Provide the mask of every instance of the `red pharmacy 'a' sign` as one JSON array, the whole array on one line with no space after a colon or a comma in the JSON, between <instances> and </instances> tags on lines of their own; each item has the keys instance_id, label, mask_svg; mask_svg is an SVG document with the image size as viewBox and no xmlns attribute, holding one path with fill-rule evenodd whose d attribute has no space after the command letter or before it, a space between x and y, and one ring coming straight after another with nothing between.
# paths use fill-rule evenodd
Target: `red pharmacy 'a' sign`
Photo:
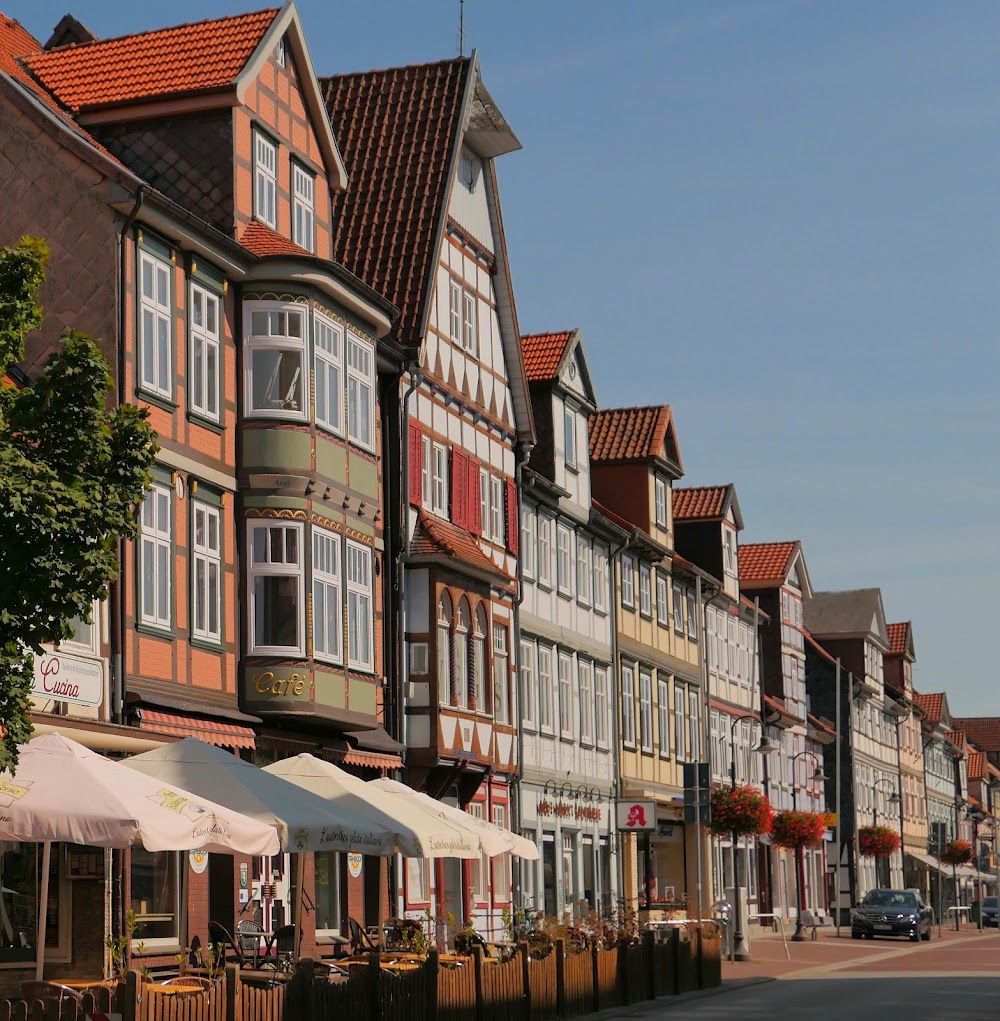
<instances>
[{"instance_id":1,"label":"red pharmacy 'a' sign","mask_svg":"<svg viewBox=\"0 0 1000 1021\"><path fill-rule=\"evenodd\" d=\"M619 801L617 805L617 821L618 829L624 831L647 831L656 829L656 818L655 801Z\"/></svg>"}]
</instances>

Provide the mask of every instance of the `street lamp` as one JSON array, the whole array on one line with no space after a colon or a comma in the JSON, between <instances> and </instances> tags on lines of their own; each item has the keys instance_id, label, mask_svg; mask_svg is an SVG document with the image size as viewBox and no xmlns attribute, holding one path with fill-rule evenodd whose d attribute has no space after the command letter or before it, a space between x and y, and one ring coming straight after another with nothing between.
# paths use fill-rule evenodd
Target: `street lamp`
<instances>
[{"instance_id":1,"label":"street lamp","mask_svg":"<svg viewBox=\"0 0 1000 1021\"><path fill-rule=\"evenodd\" d=\"M897 807L900 803L900 799L891 781L884 777L876 780L872 785L873 799L872 809L873 813L873 826L877 826L878 822L877 807L877 794L879 786L884 783L888 784L892 790L892 793L887 800L888 806ZM878 859L876 859L876 885L879 885L878 866Z\"/></svg>"},{"instance_id":2,"label":"street lamp","mask_svg":"<svg viewBox=\"0 0 1000 1021\"><path fill-rule=\"evenodd\" d=\"M802 846L797 846L795 850L797 914L795 931L791 937L792 941L805 941L803 919L804 871L804 858ZM796 754L791 758L792 768L792 803L793 811L797 811L797 785L795 771L795 761L801 757L810 757L816 762L816 767L810 779L811 783L823 783L827 779L820 766L818 756L813 752L807 750Z\"/></svg>"},{"instance_id":3,"label":"street lamp","mask_svg":"<svg viewBox=\"0 0 1000 1021\"><path fill-rule=\"evenodd\" d=\"M732 846L735 895L733 945L733 960L744 961L750 959L744 945L742 910L740 893L739 872L738 835L735 831L731 834ZM743 714L732 718L731 723L730 747L731 755L729 776L730 774L731 790L736 788L736 766L735 729L738 722L748 720L759 723L758 717L752 714ZM760 744L755 750L764 757L778 750L764 733Z\"/></svg>"},{"instance_id":4,"label":"street lamp","mask_svg":"<svg viewBox=\"0 0 1000 1021\"><path fill-rule=\"evenodd\" d=\"M978 808L967 808L966 815L973 825L973 861L975 865L977 874L976 881L976 894L979 905L978 927L981 933L983 929L983 909L980 861L978 850L978 839L979 827L987 819L986 814Z\"/></svg>"}]
</instances>

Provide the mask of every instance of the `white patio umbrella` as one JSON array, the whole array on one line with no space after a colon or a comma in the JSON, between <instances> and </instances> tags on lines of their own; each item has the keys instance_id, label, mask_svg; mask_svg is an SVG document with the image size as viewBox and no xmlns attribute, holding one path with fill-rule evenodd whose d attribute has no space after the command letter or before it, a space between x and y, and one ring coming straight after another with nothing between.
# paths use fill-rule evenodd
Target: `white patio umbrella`
<instances>
[{"instance_id":1,"label":"white patio umbrella","mask_svg":"<svg viewBox=\"0 0 1000 1021\"><path fill-rule=\"evenodd\" d=\"M58 734L46 734L21 747L16 771L0 774L0 840L39 842L43 844L36 977L43 977L45 932L51 841L61 841L103 848L126 848L138 839L149 851L188 850L198 849L224 853L270 854L278 850L278 836L274 827L171 785L124 769L118 764Z\"/></svg>"},{"instance_id":2,"label":"white patio umbrella","mask_svg":"<svg viewBox=\"0 0 1000 1021\"><path fill-rule=\"evenodd\" d=\"M441 857L474 858L480 854L479 841L469 830L426 812L407 798L376 788L331 763L305 753L265 766L266 772L285 779L319 796L339 810L345 808L370 818L376 824L389 827L394 832L395 846L391 849L409 857Z\"/></svg>"},{"instance_id":3,"label":"white patio umbrella","mask_svg":"<svg viewBox=\"0 0 1000 1021\"><path fill-rule=\"evenodd\" d=\"M404 797L411 798L429 812L455 824L470 829L476 836L484 853L491 857L504 853L510 853L529 860L539 860L540 853L536 845L530 840L483 819L475 817L457 807L446 804L404 784L387 778L381 778L367 782L369 786Z\"/></svg>"}]
</instances>

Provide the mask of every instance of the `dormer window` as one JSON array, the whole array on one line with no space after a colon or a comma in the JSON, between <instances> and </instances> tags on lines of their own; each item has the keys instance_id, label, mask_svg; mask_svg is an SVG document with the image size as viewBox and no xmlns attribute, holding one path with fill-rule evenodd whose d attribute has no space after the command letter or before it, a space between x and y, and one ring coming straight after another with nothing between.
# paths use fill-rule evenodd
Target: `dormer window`
<instances>
[{"instance_id":1,"label":"dormer window","mask_svg":"<svg viewBox=\"0 0 1000 1021\"><path fill-rule=\"evenodd\" d=\"M254 171L255 187L254 191L255 199L254 216L274 229L277 224L276 199L276 146L262 134L255 134L255 156Z\"/></svg>"},{"instance_id":2,"label":"dormer window","mask_svg":"<svg viewBox=\"0 0 1000 1021\"><path fill-rule=\"evenodd\" d=\"M656 476L654 485L655 521L657 526L664 529L667 527L667 508L666 497L667 489L665 479Z\"/></svg>"},{"instance_id":3,"label":"dormer window","mask_svg":"<svg viewBox=\"0 0 1000 1021\"><path fill-rule=\"evenodd\" d=\"M725 527L724 532L724 545L725 567L726 572L730 574L736 574L736 561L734 535L731 529Z\"/></svg>"},{"instance_id":4,"label":"dormer window","mask_svg":"<svg viewBox=\"0 0 1000 1021\"><path fill-rule=\"evenodd\" d=\"M576 438L576 417L575 410L569 405L564 405L564 433L565 461L568 468L578 468L577 461Z\"/></svg>"}]
</instances>

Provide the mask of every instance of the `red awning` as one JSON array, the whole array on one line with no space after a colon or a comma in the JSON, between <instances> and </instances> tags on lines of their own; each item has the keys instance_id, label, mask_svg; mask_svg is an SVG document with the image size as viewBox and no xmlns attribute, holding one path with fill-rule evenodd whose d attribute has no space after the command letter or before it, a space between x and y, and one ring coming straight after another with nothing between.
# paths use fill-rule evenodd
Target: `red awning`
<instances>
[{"instance_id":1,"label":"red awning","mask_svg":"<svg viewBox=\"0 0 1000 1021\"><path fill-rule=\"evenodd\" d=\"M380 769L396 769L402 767L402 759L397 755L389 755L382 753L374 753L356 749L352 749L344 755L343 762L349 765Z\"/></svg>"},{"instance_id":2,"label":"red awning","mask_svg":"<svg viewBox=\"0 0 1000 1021\"><path fill-rule=\"evenodd\" d=\"M251 728L225 722L201 719L142 708L141 713L141 729L180 738L193 737L220 747L254 749L255 745L255 734Z\"/></svg>"}]
</instances>

